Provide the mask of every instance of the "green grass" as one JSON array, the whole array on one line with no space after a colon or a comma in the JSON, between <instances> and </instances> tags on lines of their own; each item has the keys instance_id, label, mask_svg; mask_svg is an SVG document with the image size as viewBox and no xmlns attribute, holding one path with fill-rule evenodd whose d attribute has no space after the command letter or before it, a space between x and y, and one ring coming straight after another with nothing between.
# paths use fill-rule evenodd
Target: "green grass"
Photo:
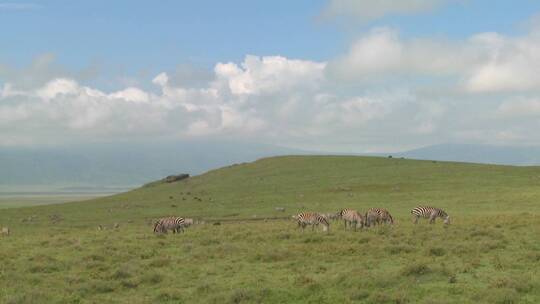
<instances>
[{"instance_id":1,"label":"green grass","mask_svg":"<svg viewBox=\"0 0 540 304\"><path fill-rule=\"evenodd\" d=\"M8 237L0 237L0 303L157 303L468 303L538 303L540 299L540 277L538 267L540 260L540 168L484 165L360 157L304 157L296 156L265 159L252 163L227 167L177 183L157 184L114 196L83 202L0 210L0 225L9 226L13 233ZM344 231L341 223L332 223L330 234L307 230L302 234L289 219L251 221L267 217L287 217L301 210L328 212L347 207L363 210L376 206L388 208L398 221L393 227L380 227L358 232ZM182 215L206 220L208 224L192 226L185 234L157 236L152 233L151 219L167 215ZM435 225L411 223L409 210L421 202L444 208L452 217L454 223L446 228L439 222ZM286 212L277 212L274 207L286 207ZM114 223L120 223L120 229L112 229ZM212 220L222 222L217 226L211 224ZM108 228L98 232L97 225Z\"/></svg>"}]
</instances>

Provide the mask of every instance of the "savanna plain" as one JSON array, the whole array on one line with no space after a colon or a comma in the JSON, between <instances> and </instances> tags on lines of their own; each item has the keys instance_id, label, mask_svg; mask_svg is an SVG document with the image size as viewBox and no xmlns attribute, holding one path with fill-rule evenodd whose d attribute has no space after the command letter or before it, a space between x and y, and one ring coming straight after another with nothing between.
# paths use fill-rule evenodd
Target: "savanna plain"
<instances>
[{"instance_id":1,"label":"savanna plain","mask_svg":"<svg viewBox=\"0 0 540 304\"><path fill-rule=\"evenodd\" d=\"M0 303L540 303L540 167L519 167L411 160L406 159L344 156L284 156L226 167L173 183L156 182L122 194L80 202L0 210L0 226L10 227L10 236L0 236ZM354 231L345 229L342 222L331 220L330 233L308 227L303 233L290 216L302 211L335 212L343 208L352 208L363 212L372 207L388 208L396 223ZM194 218L198 223L179 234L154 234L151 226L157 218L172 215ZM451 217L451 224L445 227L440 219L433 226L425 220L413 225L410 210L419 205L430 205L444 209Z\"/></svg>"}]
</instances>

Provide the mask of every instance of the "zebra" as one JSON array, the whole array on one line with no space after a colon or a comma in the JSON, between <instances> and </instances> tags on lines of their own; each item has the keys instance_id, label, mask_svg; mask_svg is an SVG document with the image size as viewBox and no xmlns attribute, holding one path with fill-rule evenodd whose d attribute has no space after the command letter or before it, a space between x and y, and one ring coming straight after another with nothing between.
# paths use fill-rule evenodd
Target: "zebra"
<instances>
[{"instance_id":1,"label":"zebra","mask_svg":"<svg viewBox=\"0 0 540 304\"><path fill-rule=\"evenodd\" d=\"M360 224L362 228L365 224L365 217L361 214L355 210L347 208L340 210L336 215L336 217L344 220L344 225L346 230L349 223L349 227L353 224L355 224L355 231L357 225Z\"/></svg>"},{"instance_id":2,"label":"zebra","mask_svg":"<svg viewBox=\"0 0 540 304\"><path fill-rule=\"evenodd\" d=\"M302 232L308 224L312 226L312 232L314 229L316 225L317 227L320 223L323 227L323 231L329 232L329 229L330 225L327 219L323 216L318 213L312 212L302 212L297 215L293 215L292 218L296 220L298 225L298 227L302 228Z\"/></svg>"},{"instance_id":3,"label":"zebra","mask_svg":"<svg viewBox=\"0 0 540 304\"><path fill-rule=\"evenodd\" d=\"M426 206L419 206L411 210L411 214L414 216L414 223L417 224L420 217L427 218L429 218L429 223L431 224L435 223L435 219L438 217L444 219L444 224L448 225L449 223L450 225L450 216L443 210L438 208Z\"/></svg>"},{"instance_id":4,"label":"zebra","mask_svg":"<svg viewBox=\"0 0 540 304\"><path fill-rule=\"evenodd\" d=\"M347 212L355 211L355 210L347 208L341 210L336 213L336 217L339 219L343 219L344 221L345 230L347 227L347 225L348 221L343 218L343 215L349 213Z\"/></svg>"},{"instance_id":5,"label":"zebra","mask_svg":"<svg viewBox=\"0 0 540 304\"><path fill-rule=\"evenodd\" d=\"M162 218L158 219L154 225L154 232L165 233L167 233L170 228L174 233L180 232L184 232L185 220L184 218L178 217L165 217L167 218Z\"/></svg>"},{"instance_id":6,"label":"zebra","mask_svg":"<svg viewBox=\"0 0 540 304\"><path fill-rule=\"evenodd\" d=\"M394 222L393 218L387 209L381 208L371 208L366 212L365 216L367 224L368 227L374 224L388 223L393 224Z\"/></svg>"},{"instance_id":7,"label":"zebra","mask_svg":"<svg viewBox=\"0 0 540 304\"><path fill-rule=\"evenodd\" d=\"M341 218L344 220L345 224L345 228L347 228L347 223L349 224L349 228L353 225L355 232L358 226L360 226L360 228L363 228L365 224L365 219L363 215L357 211L349 209L345 209L341 211Z\"/></svg>"}]
</instances>

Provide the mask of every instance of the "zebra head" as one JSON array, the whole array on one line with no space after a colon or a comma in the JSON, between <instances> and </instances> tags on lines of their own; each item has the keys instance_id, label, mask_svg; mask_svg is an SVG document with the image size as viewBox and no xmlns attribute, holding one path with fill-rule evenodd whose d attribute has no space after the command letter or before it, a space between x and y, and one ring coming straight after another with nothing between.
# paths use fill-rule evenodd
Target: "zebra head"
<instances>
[{"instance_id":1,"label":"zebra head","mask_svg":"<svg viewBox=\"0 0 540 304\"><path fill-rule=\"evenodd\" d=\"M450 217L451 216L447 215L444 220L444 224L449 225L450 223Z\"/></svg>"}]
</instances>

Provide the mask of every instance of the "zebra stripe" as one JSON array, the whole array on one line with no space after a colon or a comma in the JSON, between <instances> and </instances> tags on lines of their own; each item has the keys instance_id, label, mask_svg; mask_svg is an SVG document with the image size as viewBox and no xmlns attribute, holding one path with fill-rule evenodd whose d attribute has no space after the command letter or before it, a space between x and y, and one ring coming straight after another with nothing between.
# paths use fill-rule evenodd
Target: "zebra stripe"
<instances>
[{"instance_id":1,"label":"zebra stripe","mask_svg":"<svg viewBox=\"0 0 540 304\"><path fill-rule=\"evenodd\" d=\"M169 229L170 230L172 230L174 234L175 233L180 232L184 232L184 227L186 226L185 219L180 217L166 217L164 218L160 218L154 225L154 232L167 233Z\"/></svg>"},{"instance_id":2,"label":"zebra stripe","mask_svg":"<svg viewBox=\"0 0 540 304\"><path fill-rule=\"evenodd\" d=\"M344 219L344 215L350 212L355 211L355 210L347 208L346 208L337 212L337 214L336 214L338 219L343 219L344 221L345 230L347 227L348 221Z\"/></svg>"},{"instance_id":3,"label":"zebra stripe","mask_svg":"<svg viewBox=\"0 0 540 304\"><path fill-rule=\"evenodd\" d=\"M393 218L387 209L381 208L370 208L366 213L365 217L366 217L367 226L370 226L376 224L388 223L393 224L394 222Z\"/></svg>"},{"instance_id":4,"label":"zebra stripe","mask_svg":"<svg viewBox=\"0 0 540 304\"><path fill-rule=\"evenodd\" d=\"M298 227L302 228L302 232L308 224L312 226L312 232L314 229L316 225L317 227L320 223L323 227L323 231L329 232L329 227L330 225L327 219L323 216L318 213L312 212L303 212L296 215L292 217L297 221Z\"/></svg>"},{"instance_id":5,"label":"zebra stripe","mask_svg":"<svg viewBox=\"0 0 540 304\"><path fill-rule=\"evenodd\" d=\"M422 217L423 218L427 218L429 219L429 223L431 224L435 223L435 218L439 217L444 220L444 224L450 224L450 216L443 210L438 208L426 206L419 206L411 210L411 213L414 217L414 224L418 223L418 219Z\"/></svg>"},{"instance_id":6,"label":"zebra stripe","mask_svg":"<svg viewBox=\"0 0 540 304\"><path fill-rule=\"evenodd\" d=\"M348 209L344 209L340 211L341 217L344 221L345 225L345 229L347 228L347 224L349 224L349 229L352 225L353 226L355 231L359 225L361 229L362 228L364 227L365 221L364 216L357 211L356 210Z\"/></svg>"}]
</instances>

